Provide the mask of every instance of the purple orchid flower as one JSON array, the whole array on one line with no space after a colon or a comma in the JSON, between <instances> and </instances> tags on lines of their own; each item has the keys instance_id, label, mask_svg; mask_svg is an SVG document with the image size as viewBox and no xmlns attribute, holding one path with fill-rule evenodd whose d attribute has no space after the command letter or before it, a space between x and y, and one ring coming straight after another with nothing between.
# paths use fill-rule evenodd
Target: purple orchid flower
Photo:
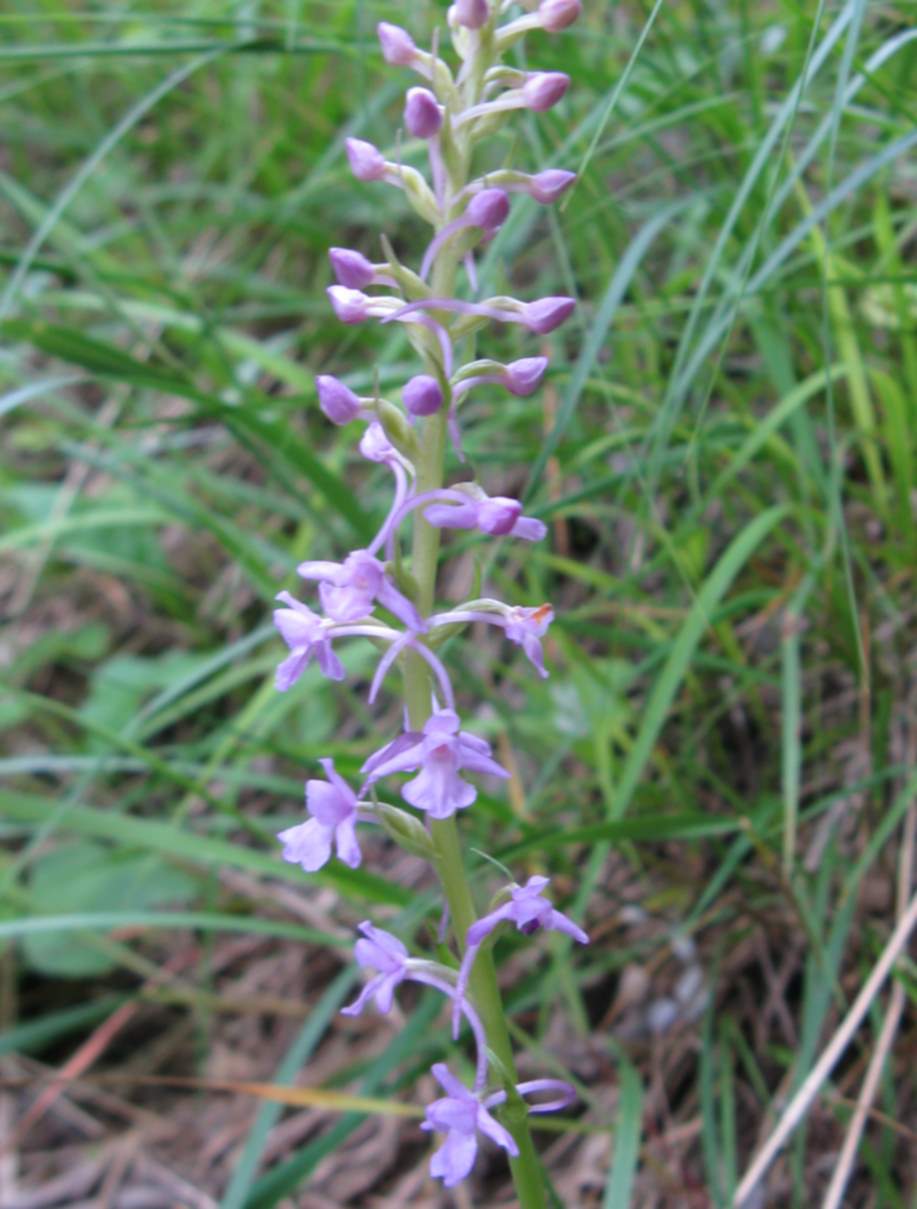
<instances>
[{"instance_id":1,"label":"purple orchid flower","mask_svg":"<svg viewBox=\"0 0 917 1209\"><path fill-rule=\"evenodd\" d=\"M590 942L587 934L570 919L555 909L552 903L541 893L550 883L549 877L537 875L529 878L524 886L512 885L509 899L502 905L469 927L466 940L468 947L476 947L504 920L512 921L523 934L530 935L539 930L556 930L568 935L583 944Z\"/></svg>"},{"instance_id":2,"label":"purple orchid flower","mask_svg":"<svg viewBox=\"0 0 917 1209\"><path fill-rule=\"evenodd\" d=\"M504 629L507 638L523 648L524 653L541 677L546 678L548 674L544 666L541 640L554 617L553 608L549 603L536 607L513 606L508 609Z\"/></svg>"},{"instance_id":3,"label":"purple orchid flower","mask_svg":"<svg viewBox=\"0 0 917 1209\"><path fill-rule=\"evenodd\" d=\"M528 397L539 388L549 364L549 358L542 356L519 359L501 366L497 366L496 372L474 373L476 366L493 368L493 363L478 363L464 367L463 372L469 374L455 384L453 395L457 399L473 388L483 384L491 384L500 385L517 397Z\"/></svg>"},{"instance_id":4,"label":"purple orchid flower","mask_svg":"<svg viewBox=\"0 0 917 1209\"><path fill-rule=\"evenodd\" d=\"M393 469L398 466L406 470L413 476L413 468L410 462L400 454L387 436L381 423L375 420L369 424L360 441L358 447L362 456L368 460L381 464L387 464Z\"/></svg>"},{"instance_id":5,"label":"purple orchid flower","mask_svg":"<svg viewBox=\"0 0 917 1209\"><path fill-rule=\"evenodd\" d=\"M570 84L570 77L563 72L536 72L530 74L521 90L524 106L536 112L543 112L557 104L565 94Z\"/></svg>"},{"instance_id":6,"label":"purple orchid flower","mask_svg":"<svg viewBox=\"0 0 917 1209\"><path fill-rule=\"evenodd\" d=\"M553 34L561 32L578 19L582 10L581 0L542 0L536 11L527 13L496 30L496 41L501 51L505 51L526 33L532 30L541 29Z\"/></svg>"},{"instance_id":7,"label":"purple orchid flower","mask_svg":"<svg viewBox=\"0 0 917 1209\"><path fill-rule=\"evenodd\" d=\"M491 536L508 535L530 541L541 540L546 536L547 526L535 518L521 516L522 506L520 502L508 497L489 497L475 484L467 484L460 487L439 489L412 495L391 511L384 527L384 535L388 559L394 558L394 532L410 512L428 505L424 513L426 521L436 527L446 528L477 529ZM502 624L502 619L489 614L484 620ZM381 543L383 535L381 531L370 550L376 549Z\"/></svg>"},{"instance_id":8,"label":"purple orchid flower","mask_svg":"<svg viewBox=\"0 0 917 1209\"><path fill-rule=\"evenodd\" d=\"M358 324L372 318L385 318L401 307L400 299L389 296L372 296L365 294L362 290L342 285L327 286L326 292L338 319L348 325Z\"/></svg>"},{"instance_id":9,"label":"purple orchid flower","mask_svg":"<svg viewBox=\"0 0 917 1209\"><path fill-rule=\"evenodd\" d=\"M496 600L485 600L431 617L430 624L432 628L459 623L478 622L499 626L509 640L522 647L525 654L540 676L545 679L548 674L545 668L541 640L554 617L553 608L548 602L538 607L508 606Z\"/></svg>"},{"instance_id":10,"label":"purple orchid flower","mask_svg":"<svg viewBox=\"0 0 917 1209\"><path fill-rule=\"evenodd\" d=\"M383 56L387 62L393 65L407 67L431 81L437 73L437 67L440 75L446 66L436 59L434 55L417 47L409 33L401 27L387 22L382 22L377 25L377 31Z\"/></svg>"},{"instance_id":11,"label":"purple orchid flower","mask_svg":"<svg viewBox=\"0 0 917 1209\"><path fill-rule=\"evenodd\" d=\"M452 298L432 298L417 300L380 315L382 323L401 321L423 310L438 310L466 315L477 320L490 319L506 323L517 323L538 334L547 334L559 327L572 313L576 305L575 299L564 296L548 296L528 303L522 303L510 297L497 297L478 303ZM344 321L357 322L361 320L352 319Z\"/></svg>"},{"instance_id":12,"label":"purple orchid flower","mask_svg":"<svg viewBox=\"0 0 917 1209\"><path fill-rule=\"evenodd\" d=\"M454 709L454 695L450 679L444 665L431 649L417 639L413 632L409 631L394 640L379 662L371 684L368 700L369 704L373 704L385 677L397 658L405 649L410 648L426 662L435 677L444 701L449 709Z\"/></svg>"},{"instance_id":13,"label":"purple orchid flower","mask_svg":"<svg viewBox=\"0 0 917 1209\"><path fill-rule=\"evenodd\" d=\"M388 266L384 264L376 265L360 252L354 249L331 247L328 254L332 269L339 286L360 291L371 285L384 286L395 289L397 284L392 276L386 272Z\"/></svg>"},{"instance_id":14,"label":"purple orchid flower","mask_svg":"<svg viewBox=\"0 0 917 1209\"><path fill-rule=\"evenodd\" d=\"M511 193L525 193L541 205L550 205L557 201L576 181L576 173L567 170L547 168L532 175L515 169L500 169L472 182L465 188L464 193L475 193L492 186L497 186Z\"/></svg>"},{"instance_id":15,"label":"purple orchid flower","mask_svg":"<svg viewBox=\"0 0 917 1209\"><path fill-rule=\"evenodd\" d=\"M344 383L332 375L318 375L315 380L320 407L326 417L333 423L340 426L348 423L361 414L362 405L359 397Z\"/></svg>"},{"instance_id":16,"label":"purple orchid flower","mask_svg":"<svg viewBox=\"0 0 917 1209\"><path fill-rule=\"evenodd\" d=\"M509 197L503 189L495 188L486 188L473 195L463 215L444 226L437 234L428 246L421 263L420 274L421 279L425 280L439 252L447 241L460 231L470 228L478 228L486 239L492 237L504 222L509 214Z\"/></svg>"},{"instance_id":17,"label":"purple orchid flower","mask_svg":"<svg viewBox=\"0 0 917 1209\"><path fill-rule=\"evenodd\" d=\"M376 270L372 262L357 250L332 246L328 253L331 266L338 284L345 287L361 290L375 282Z\"/></svg>"},{"instance_id":18,"label":"purple orchid flower","mask_svg":"<svg viewBox=\"0 0 917 1209\"><path fill-rule=\"evenodd\" d=\"M580 15L582 10L581 0L542 0L538 10L538 14L543 28L552 33L560 32L576 21Z\"/></svg>"},{"instance_id":19,"label":"purple orchid flower","mask_svg":"<svg viewBox=\"0 0 917 1209\"><path fill-rule=\"evenodd\" d=\"M330 858L333 844L340 860L351 868L357 868L361 862L361 854L356 838L355 829L358 813L358 798L351 788L335 770L333 760L327 757L319 761L325 772L328 781L311 779L305 786L306 804L311 817L306 821L277 834L283 846L283 860L299 865L307 872L313 872L323 867Z\"/></svg>"},{"instance_id":20,"label":"purple orchid flower","mask_svg":"<svg viewBox=\"0 0 917 1209\"><path fill-rule=\"evenodd\" d=\"M345 149L351 170L357 179L364 182L376 181L384 178L386 171L386 161L380 150L373 144L365 140L354 138L348 138L345 142Z\"/></svg>"},{"instance_id":21,"label":"purple orchid flower","mask_svg":"<svg viewBox=\"0 0 917 1209\"><path fill-rule=\"evenodd\" d=\"M395 988L403 981L414 981L434 988L452 1000L456 997L455 971L431 961L411 958L402 942L395 936L365 921L358 926L364 936L355 945L356 960L361 967L377 971L365 986L354 1002L341 1010L343 1015L358 1016L373 998L378 1010L384 1014L391 1010ZM486 1032L478 1014L466 998L455 1002L455 1012L465 1014L474 1036L477 1052L475 1088L481 1090L486 1082L488 1065Z\"/></svg>"},{"instance_id":22,"label":"purple orchid flower","mask_svg":"<svg viewBox=\"0 0 917 1209\"><path fill-rule=\"evenodd\" d=\"M419 770L419 775L402 787L402 795L409 804L437 819L443 819L471 805L477 797L477 789L458 774L463 770L507 778L509 773L492 758L490 746L486 741L461 730L458 715L452 709L438 709L432 714L420 732L407 732L370 757L361 770L367 774L367 784L371 784L391 774Z\"/></svg>"},{"instance_id":23,"label":"purple orchid flower","mask_svg":"<svg viewBox=\"0 0 917 1209\"><path fill-rule=\"evenodd\" d=\"M442 1179L445 1187L451 1188L466 1178L472 1169L477 1153L479 1132L484 1134L514 1157L520 1152L511 1135L491 1114L487 1109L506 1099L506 1092L497 1092L482 1101L480 1094L468 1089L442 1062L432 1066L432 1073L447 1094L429 1105L421 1129L446 1134L445 1143L431 1156L430 1175Z\"/></svg>"},{"instance_id":24,"label":"purple orchid flower","mask_svg":"<svg viewBox=\"0 0 917 1209\"><path fill-rule=\"evenodd\" d=\"M418 49L408 32L401 27L387 22L380 22L377 26L377 31L383 56L389 64L401 66L412 66L418 54Z\"/></svg>"},{"instance_id":25,"label":"purple orchid flower","mask_svg":"<svg viewBox=\"0 0 917 1209\"><path fill-rule=\"evenodd\" d=\"M454 126L458 127L476 119L489 117L514 109L527 109L537 112L543 112L553 107L563 98L570 84L570 77L563 72L533 72L522 76L520 86L508 90L495 100L481 102L466 109L454 120ZM509 36L508 31L504 31L504 37Z\"/></svg>"},{"instance_id":26,"label":"purple orchid flower","mask_svg":"<svg viewBox=\"0 0 917 1209\"><path fill-rule=\"evenodd\" d=\"M457 24L473 30L478 30L489 21L490 13L487 0L456 0L450 11Z\"/></svg>"},{"instance_id":27,"label":"purple orchid flower","mask_svg":"<svg viewBox=\"0 0 917 1209\"><path fill-rule=\"evenodd\" d=\"M394 559L394 530L408 498L409 482L412 486L416 479L415 467L390 441L381 423L374 419L367 427L359 443L359 450L362 456L368 460L388 467L395 479L395 490L389 512L379 531L367 549L368 554L374 556L383 545L387 543L387 557Z\"/></svg>"},{"instance_id":28,"label":"purple orchid flower","mask_svg":"<svg viewBox=\"0 0 917 1209\"><path fill-rule=\"evenodd\" d=\"M482 499L469 499L463 492L445 490L432 494L439 500L448 497L456 503L435 503L426 507L423 514L428 523L436 527L458 529L475 529L492 536L511 536L530 541L542 540L548 531L546 525L536 518L522 517L522 504L517 500L507 497L486 497Z\"/></svg>"},{"instance_id":29,"label":"purple orchid flower","mask_svg":"<svg viewBox=\"0 0 917 1209\"><path fill-rule=\"evenodd\" d=\"M359 967L379 971L365 985L354 1002L341 1010L341 1014L352 1016L359 1015L370 1000L374 998L378 1010L384 1014L391 1010L395 988L408 976L408 951L402 942L392 934L376 927L370 921L364 921L358 927L364 938L357 941L355 947L355 956Z\"/></svg>"},{"instance_id":30,"label":"purple orchid flower","mask_svg":"<svg viewBox=\"0 0 917 1209\"><path fill-rule=\"evenodd\" d=\"M529 177L529 185L527 190L536 202L543 205L553 204L576 181L576 174L567 170L557 169L545 169Z\"/></svg>"},{"instance_id":31,"label":"purple orchid flower","mask_svg":"<svg viewBox=\"0 0 917 1209\"><path fill-rule=\"evenodd\" d=\"M413 137L426 140L433 139L438 133L443 123L443 110L430 90L423 88L412 88L407 91L404 112L405 127Z\"/></svg>"},{"instance_id":32,"label":"purple orchid flower","mask_svg":"<svg viewBox=\"0 0 917 1209\"><path fill-rule=\"evenodd\" d=\"M402 391L402 398L406 409L412 416L428 416L436 413L442 405L444 400L443 392L437 380L430 375L422 374L413 376L405 385Z\"/></svg>"},{"instance_id":33,"label":"purple orchid flower","mask_svg":"<svg viewBox=\"0 0 917 1209\"><path fill-rule=\"evenodd\" d=\"M452 373L453 351L451 339L443 327L428 315L414 313L424 307L404 307L401 299L390 296L369 296L361 290L340 285L328 286L326 292L336 316L342 322L348 325L358 325L370 319L378 319L383 322L400 321L416 323L430 331L436 338L440 346L444 375L449 378ZM524 323L524 318L515 320Z\"/></svg>"},{"instance_id":34,"label":"purple orchid flower","mask_svg":"<svg viewBox=\"0 0 917 1209\"><path fill-rule=\"evenodd\" d=\"M308 560L299 565L296 572L305 579L320 581L319 593L322 605L329 618L342 623L353 622L370 615L376 600L414 631L424 631L427 627L413 603L395 587L387 575L384 564L365 549L351 552L342 563L320 560Z\"/></svg>"},{"instance_id":35,"label":"purple orchid flower","mask_svg":"<svg viewBox=\"0 0 917 1209\"><path fill-rule=\"evenodd\" d=\"M299 679L314 655L323 674L334 680L344 680L345 674L343 666L331 647L331 630L334 624L321 617L296 599L288 591L281 591L276 598L289 607L275 610L272 620L292 653L278 666L276 674L276 686L279 691L286 691Z\"/></svg>"},{"instance_id":36,"label":"purple orchid flower","mask_svg":"<svg viewBox=\"0 0 917 1209\"><path fill-rule=\"evenodd\" d=\"M575 299L563 296L554 296L536 300L523 306L521 322L530 330L538 334L548 334L565 322L575 308Z\"/></svg>"},{"instance_id":37,"label":"purple orchid flower","mask_svg":"<svg viewBox=\"0 0 917 1209\"><path fill-rule=\"evenodd\" d=\"M540 930L554 930L568 935L582 944L590 943L587 934L575 923L555 908L541 892L548 886L550 879L544 876L531 876L523 887L513 883L510 889L510 896L503 904L471 925L466 936L466 948L460 968L453 1010L453 1034L458 1036L459 1016L458 1005L465 999L472 967L478 951L485 938L504 921L511 922L527 937Z\"/></svg>"}]
</instances>

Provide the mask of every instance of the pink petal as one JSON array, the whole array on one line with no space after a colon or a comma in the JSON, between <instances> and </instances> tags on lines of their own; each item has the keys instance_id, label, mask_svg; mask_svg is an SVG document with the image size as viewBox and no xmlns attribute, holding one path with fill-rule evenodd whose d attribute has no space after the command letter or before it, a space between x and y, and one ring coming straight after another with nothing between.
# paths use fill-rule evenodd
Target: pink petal
<instances>
[{"instance_id":1,"label":"pink petal","mask_svg":"<svg viewBox=\"0 0 917 1209\"><path fill-rule=\"evenodd\" d=\"M311 648L307 647L293 651L277 668L275 675L275 684L278 691L285 692L297 681L307 666L311 655Z\"/></svg>"},{"instance_id":2,"label":"pink petal","mask_svg":"<svg viewBox=\"0 0 917 1209\"><path fill-rule=\"evenodd\" d=\"M303 823L279 833L278 837L283 845L282 858L290 863L298 864L307 872L317 871L330 859L332 830L313 817Z\"/></svg>"},{"instance_id":3,"label":"pink petal","mask_svg":"<svg viewBox=\"0 0 917 1209\"><path fill-rule=\"evenodd\" d=\"M485 1109L481 1107L478 1112L477 1124L480 1131L493 1140L497 1145L502 1147L512 1156L517 1156L519 1152L516 1142L505 1128Z\"/></svg>"},{"instance_id":4,"label":"pink petal","mask_svg":"<svg viewBox=\"0 0 917 1209\"><path fill-rule=\"evenodd\" d=\"M299 564L297 568L297 574L306 579L313 580L333 580L340 571L340 564L323 560L308 560Z\"/></svg>"}]
</instances>

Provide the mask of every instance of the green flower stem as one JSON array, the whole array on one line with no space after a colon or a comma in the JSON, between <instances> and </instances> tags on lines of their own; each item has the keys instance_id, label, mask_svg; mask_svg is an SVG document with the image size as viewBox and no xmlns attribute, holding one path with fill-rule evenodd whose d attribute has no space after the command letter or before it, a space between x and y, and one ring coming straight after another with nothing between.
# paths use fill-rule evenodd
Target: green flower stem
<instances>
[{"instance_id":1,"label":"green flower stem","mask_svg":"<svg viewBox=\"0 0 917 1209\"><path fill-rule=\"evenodd\" d=\"M499 1115L519 1147L519 1155L509 1161L520 1209L545 1209L544 1182L541 1164L533 1143L526 1109L514 1089L518 1076L493 962L489 949L480 951L470 977L470 992L483 1022L491 1052L499 1068L509 1102ZM466 874L455 816L430 822L434 864L448 904L453 931L460 951L464 951L465 935L477 916ZM416 513L411 569L417 586L417 606L425 616L433 611L440 532ZM424 421L420 437L420 449L417 464L417 492L433 491L443 486L447 402L440 412ZM427 665L413 652L408 652L405 667L405 697L412 729L421 730L431 713L431 689ZM435 269L432 286L435 297L451 296L454 291L456 264L447 254L441 256Z\"/></svg>"}]
</instances>

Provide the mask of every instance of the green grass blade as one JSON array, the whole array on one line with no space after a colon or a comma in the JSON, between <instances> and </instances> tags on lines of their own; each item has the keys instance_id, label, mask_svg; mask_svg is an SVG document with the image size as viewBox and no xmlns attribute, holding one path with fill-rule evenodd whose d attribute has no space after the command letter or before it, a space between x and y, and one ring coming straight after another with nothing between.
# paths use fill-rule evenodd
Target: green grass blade
<instances>
[{"instance_id":1,"label":"green grass blade","mask_svg":"<svg viewBox=\"0 0 917 1209\"><path fill-rule=\"evenodd\" d=\"M643 1087L638 1070L621 1054L618 1063L619 1094L614 1129L614 1145L611 1166L602 1201L602 1209L630 1209L633 1186L639 1160L642 1129Z\"/></svg>"},{"instance_id":2,"label":"green grass blade","mask_svg":"<svg viewBox=\"0 0 917 1209\"><path fill-rule=\"evenodd\" d=\"M763 540L786 514L786 508L778 505L768 509L749 523L746 527L729 545L703 584L673 645L669 656L648 697L639 730L626 759L616 787L612 813L613 819L620 819L626 812L636 789L643 777L655 743L676 693L686 674L689 664L718 604L736 576Z\"/></svg>"}]
</instances>

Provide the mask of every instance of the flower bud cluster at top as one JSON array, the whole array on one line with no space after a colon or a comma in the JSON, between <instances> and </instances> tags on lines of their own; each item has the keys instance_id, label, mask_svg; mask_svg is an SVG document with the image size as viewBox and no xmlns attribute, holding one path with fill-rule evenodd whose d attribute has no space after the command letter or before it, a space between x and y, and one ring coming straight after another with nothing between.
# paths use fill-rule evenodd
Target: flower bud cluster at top
<instances>
[{"instance_id":1,"label":"flower bud cluster at top","mask_svg":"<svg viewBox=\"0 0 917 1209\"><path fill-rule=\"evenodd\" d=\"M524 397L537 390L549 365L546 356L529 356L505 364L491 360L458 361L474 333L490 320L544 335L563 323L575 306L569 297L477 299L476 253L498 232L510 213L513 194L526 194L540 204L552 204L573 184L575 174L551 167L532 173L503 168L479 179L472 176L473 147L519 109L545 111L563 98L570 80L560 72L519 71L502 63L502 55L530 30L557 33L578 18L580 0L549 0L500 25L511 4L494 0L456 0L447 14L458 66L418 47L407 30L381 23L377 33L386 62L414 71L422 82L406 91L403 129L426 146L428 177L364 140L348 138L345 152L356 180L396 186L434 231L416 272L399 262L387 241L379 263L350 248L332 247L328 253L336 283L327 290L335 314L344 323L400 323L422 361L422 370L401 385L400 401L358 394L337 377L324 373L315 380L323 414L336 426L361 421L360 455L388 470L394 486L391 507L372 543L337 562L309 560L298 566L299 576L317 586L319 612L283 591L273 620L290 652L276 670L277 689L289 691L312 661L332 680L346 677L334 644L347 637L370 638L381 653L368 693L372 704L392 668L420 671L429 708L365 760L355 789L323 758L324 778L306 782L307 820L279 834L285 859L315 872L334 856L352 868L362 863L356 824L375 823L410 851L434 860L431 828L474 804L478 792L470 776L508 777L486 741L462 728L449 672L437 651L443 639L476 622L493 626L522 651L539 676L547 676L541 642L554 615L551 605L520 606L482 597L439 612L423 600L432 599L438 531L459 528L532 542L543 539L547 529L514 499L489 495L476 481L442 486L442 442L444 428L462 461L460 410L471 391L500 390ZM476 1075L470 1089L440 1063L432 1071L447 1095L429 1106L424 1127L447 1135L430 1168L450 1188L469 1174L481 1132L516 1157L518 1141L489 1111L510 1096L538 1113L569 1104L573 1089L556 1079L515 1083L487 1093L492 1040L473 997L475 957L493 930L507 922L525 934L554 928L586 944L586 934L544 898L545 877L502 890L493 909L459 935L456 967L410 957L401 940L365 922L354 952L359 965L376 972L347 1013L356 1014L371 1001L385 1013L399 984L408 979L436 987L452 1001L454 1030L466 1019L477 1046ZM379 787L406 773L399 794L416 813L378 800ZM415 532L412 576L405 572L403 542L408 527ZM419 590L421 529L426 535L428 591ZM555 1098L529 1105L526 1096L549 1091ZM468 288L457 296L460 265Z\"/></svg>"}]
</instances>

